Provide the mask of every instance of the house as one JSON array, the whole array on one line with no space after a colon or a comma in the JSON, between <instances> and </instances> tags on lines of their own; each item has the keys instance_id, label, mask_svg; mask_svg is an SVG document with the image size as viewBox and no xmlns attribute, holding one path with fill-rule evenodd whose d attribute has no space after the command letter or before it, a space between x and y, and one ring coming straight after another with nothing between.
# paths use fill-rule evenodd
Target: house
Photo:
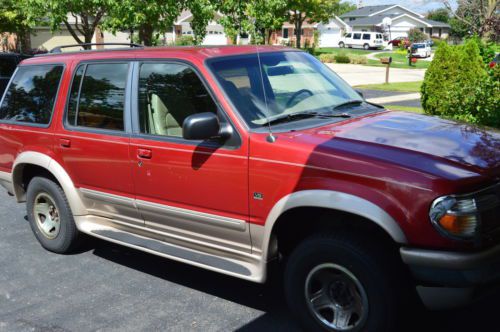
<instances>
[{"instance_id":1,"label":"house","mask_svg":"<svg viewBox=\"0 0 500 332\"><path fill-rule=\"evenodd\" d=\"M222 19L222 14L215 12L212 20L208 24L206 28L206 35L201 45L226 45L230 43L229 39L226 35L223 26L217 22L221 17ZM174 28L175 34L173 34L171 42L175 42L175 39L181 36L193 36L193 32L190 23L193 18L192 12L185 10L187 11L183 11L175 23ZM166 43L169 44L170 40Z\"/></svg>"},{"instance_id":2,"label":"house","mask_svg":"<svg viewBox=\"0 0 500 332\"><path fill-rule=\"evenodd\" d=\"M450 28L448 24L427 19L423 15L399 5L392 4L388 5L365 6L344 14L339 17L350 27L350 31L380 31L385 32L389 39L393 39L402 36L407 37L410 29L416 28L432 37L441 38L447 38L449 34Z\"/></svg>"}]
</instances>

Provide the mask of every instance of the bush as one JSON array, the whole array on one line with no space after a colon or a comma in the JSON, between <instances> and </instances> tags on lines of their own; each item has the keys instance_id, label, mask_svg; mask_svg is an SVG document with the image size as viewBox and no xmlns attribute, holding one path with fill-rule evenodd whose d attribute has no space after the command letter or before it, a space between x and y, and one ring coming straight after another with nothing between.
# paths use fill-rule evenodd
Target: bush
<instances>
[{"instance_id":1,"label":"bush","mask_svg":"<svg viewBox=\"0 0 500 332\"><path fill-rule=\"evenodd\" d=\"M408 38L411 43L420 42L421 42L428 39L428 35L427 35L421 31L417 28L413 28L408 31Z\"/></svg>"},{"instance_id":2,"label":"bush","mask_svg":"<svg viewBox=\"0 0 500 332\"><path fill-rule=\"evenodd\" d=\"M355 64L367 64L367 58L366 56L358 55L351 55L350 58L350 63Z\"/></svg>"},{"instance_id":3,"label":"bush","mask_svg":"<svg viewBox=\"0 0 500 332\"><path fill-rule=\"evenodd\" d=\"M319 60L324 63L331 63L335 62L335 55L330 53L323 53L319 55Z\"/></svg>"},{"instance_id":4,"label":"bush","mask_svg":"<svg viewBox=\"0 0 500 332\"><path fill-rule=\"evenodd\" d=\"M194 45L194 38L191 36L179 36L175 41L175 45L178 46L187 46Z\"/></svg>"},{"instance_id":5,"label":"bush","mask_svg":"<svg viewBox=\"0 0 500 332\"><path fill-rule=\"evenodd\" d=\"M336 63L350 63L350 59L349 56L343 53L336 54L334 58Z\"/></svg>"},{"instance_id":6,"label":"bush","mask_svg":"<svg viewBox=\"0 0 500 332\"><path fill-rule=\"evenodd\" d=\"M436 51L434 59L427 70L421 89L422 97L422 105L426 113L454 118L456 119L489 126L500 127L500 98L500 87L498 69L488 70L480 54L479 46L476 40L470 39L464 45L456 46L450 46L443 42Z\"/></svg>"}]
</instances>

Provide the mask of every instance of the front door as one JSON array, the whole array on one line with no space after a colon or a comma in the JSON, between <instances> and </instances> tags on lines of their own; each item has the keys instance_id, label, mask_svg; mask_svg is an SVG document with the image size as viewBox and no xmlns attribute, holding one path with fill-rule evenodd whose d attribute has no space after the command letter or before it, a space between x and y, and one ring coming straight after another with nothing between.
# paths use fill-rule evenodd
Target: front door
<instances>
[{"instance_id":1,"label":"front door","mask_svg":"<svg viewBox=\"0 0 500 332\"><path fill-rule=\"evenodd\" d=\"M145 62L138 65L138 83L137 114L134 123L134 134L131 140L131 160L134 170L137 205L144 218L147 227L167 235L168 241L198 248L223 247L242 252L250 252L250 240L248 222L248 159L247 146L236 136L227 141L190 141L182 138L182 127L184 119L188 116L200 112L213 112L218 114L222 124L230 125L193 67L183 62Z\"/></svg>"}]
</instances>

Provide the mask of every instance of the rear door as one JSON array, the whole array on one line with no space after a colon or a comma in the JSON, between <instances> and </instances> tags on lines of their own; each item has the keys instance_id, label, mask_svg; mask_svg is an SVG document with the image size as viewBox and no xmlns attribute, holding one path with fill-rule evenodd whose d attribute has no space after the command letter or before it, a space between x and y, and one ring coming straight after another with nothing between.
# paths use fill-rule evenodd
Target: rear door
<instances>
[{"instance_id":1,"label":"rear door","mask_svg":"<svg viewBox=\"0 0 500 332\"><path fill-rule=\"evenodd\" d=\"M130 105L127 98L130 90L130 80L131 65L128 61L99 62L80 63L73 66L74 71L62 125L56 137L56 150L69 174L85 199L89 210L92 214L109 218L116 221L144 225L143 221L134 204L134 189L132 177L132 169L129 161Z\"/></svg>"},{"instance_id":2,"label":"rear door","mask_svg":"<svg viewBox=\"0 0 500 332\"><path fill-rule=\"evenodd\" d=\"M359 33L353 33L352 43L350 43L354 46L360 46L362 45L361 36L363 34Z\"/></svg>"},{"instance_id":3,"label":"rear door","mask_svg":"<svg viewBox=\"0 0 500 332\"><path fill-rule=\"evenodd\" d=\"M135 180L137 205L144 218L147 227L168 234L170 241L178 241L183 245L190 245L203 250L213 246L244 252L250 252L250 241L248 221L248 149L214 98L203 78L194 67L184 62L166 61L147 61L137 64L136 74L138 77L134 91L138 91L137 101L134 123L134 134L131 140L131 160ZM200 112L212 112L217 113L222 126L229 126L233 132L230 139L226 140L195 141L182 139L182 127L185 117Z\"/></svg>"}]
</instances>

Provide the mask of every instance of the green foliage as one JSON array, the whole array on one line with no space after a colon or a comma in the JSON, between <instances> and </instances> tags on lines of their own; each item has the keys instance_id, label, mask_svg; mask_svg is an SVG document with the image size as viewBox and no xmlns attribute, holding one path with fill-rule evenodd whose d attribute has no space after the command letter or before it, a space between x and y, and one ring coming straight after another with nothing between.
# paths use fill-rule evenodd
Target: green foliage
<instances>
[{"instance_id":1,"label":"green foliage","mask_svg":"<svg viewBox=\"0 0 500 332\"><path fill-rule=\"evenodd\" d=\"M340 2L337 6L336 10L335 11L335 15L340 16L346 13L357 9L357 6L353 3L351 3L346 1L344 2Z\"/></svg>"},{"instance_id":2,"label":"green foliage","mask_svg":"<svg viewBox=\"0 0 500 332\"><path fill-rule=\"evenodd\" d=\"M444 43L440 45L430 66L426 73L421 89L422 97L422 106L427 114L445 116L468 122L491 126L500 127L500 78L498 69L488 70L480 54L480 49L476 40L470 39L464 45L456 46L450 46Z\"/></svg>"},{"instance_id":3,"label":"green foliage","mask_svg":"<svg viewBox=\"0 0 500 332\"><path fill-rule=\"evenodd\" d=\"M428 39L428 36L417 28L413 28L408 31L408 39L409 39L411 43L420 42L424 41L424 40Z\"/></svg>"},{"instance_id":4,"label":"green foliage","mask_svg":"<svg viewBox=\"0 0 500 332\"><path fill-rule=\"evenodd\" d=\"M331 63L335 62L335 57L337 56L336 54L328 53L323 53L319 55L319 60L324 63Z\"/></svg>"},{"instance_id":5,"label":"green foliage","mask_svg":"<svg viewBox=\"0 0 500 332\"><path fill-rule=\"evenodd\" d=\"M335 55L335 62L338 63L350 63L350 59L349 56L343 53L338 53L340 54Z\"/></svg>"},{"instance_id":6,"label":"green foliage","mask_svg":"<svg viewBox=\"0 0 500 332\"><path fill-rule=\"evenodd\" d=\"M186 46L195 45L195 41L193 37L191 36L182 36L177 38L176 37L175 44L177 46Z\"/></svg>"},{"instance_id":7,"label":"green foliage","mask_svg":"<svg viewBox=\"0 0 500 332\"><path fill-rule=\"evenodd\" d=\"M350 60L350 63L355 64L367 64L368 62L368 60L366 56L356 55L351 55L349 56Z\"/></svg>"},{"instance_id":8,"label":"green foliage","mask_svg":"<svg viewBox=\"0 0 500 332\"><path fill-rule=\"evenodd\" d=\"M448 22L450 18L450 14L447 8L438 8L438 9L432 10L428 12L426 18L432 20L441 22L448 23Z\"/></svg>"},{"instance_id":9,"label":"green foliage","mask_svg":"<svg viewBox=\"0 0 500 332\"><path fill-rule=\"evenodd\" d=\"M0 34L4 32L16 33L20 42L18 43L20 48L19 51L27 53L29 50L29 45L28 41L31 28L27 20L26 16L24 12L25 10L22 1L6 0L1 0L0 9Z\"/></svg>"}]
</instances>

